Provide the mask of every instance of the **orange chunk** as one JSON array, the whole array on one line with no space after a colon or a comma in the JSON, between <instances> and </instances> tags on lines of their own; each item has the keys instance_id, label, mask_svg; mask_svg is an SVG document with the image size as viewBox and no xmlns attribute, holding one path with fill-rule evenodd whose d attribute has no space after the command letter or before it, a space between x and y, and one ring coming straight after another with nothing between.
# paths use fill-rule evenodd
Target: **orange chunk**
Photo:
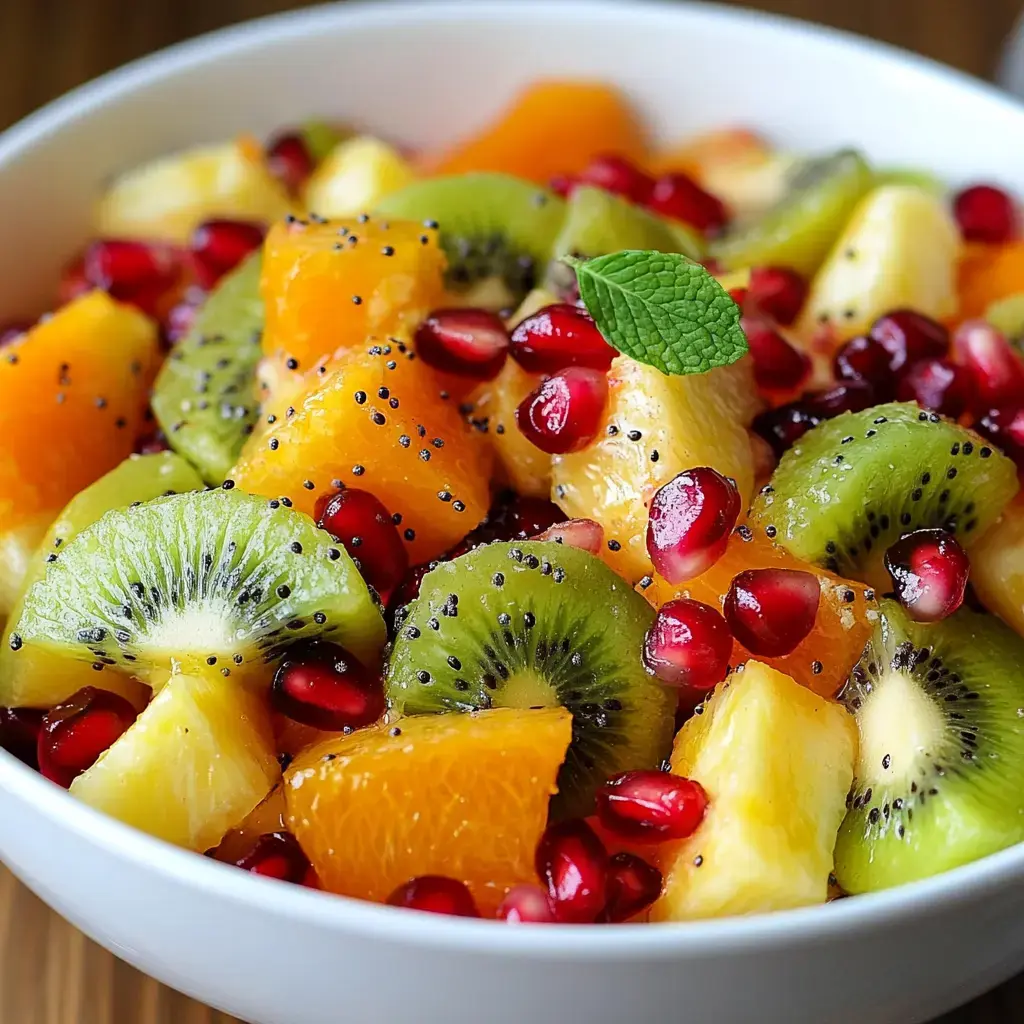
<instances>
[{"instance_id":1,"label":"orange chunk","mask_svg":"<svg viewBox=\"0 0 1024 1024\"><path fill-rule=\"evenodd\" d=\"M965 246L959 265L957 286L959 303L957 320L970 319L983 316L989 306L999 300L1024 291L1024 239L998 245L976 243Z\"/></svg>"},{"instance_id":2,"label":"orange chunk","mask_svg":"<svg viewBox=\"0 0 1024 1024\"><path fill-rule=\"evenodd\" d=\"M764 162L772 155L772 148L758 135L749 129L737 127L717 130L701 134L655 154L649 165L652 174L683 173L700 180L722 166L752 165Z\"/></svg>"},{"instance_id":3,"label":"orange chunk","mask_svg":"<svg viewBox=\"0 0 1024 1024\"><path fill-rule=\"evenodd\" d=\"M535 882L534 851L547 822L549 798L556 792L555 778L571 738L571 713L560 708L532 710L496 709L477 713L429 715L400 719L395 726L368 729L322 743L299 757L286 774L285 791L289 823L327 891L382 902L399 885L421 874L442 874L461 880L471 889L483 916L491 916L507 891L516 884Z\"/></svg>"}]
</instances>

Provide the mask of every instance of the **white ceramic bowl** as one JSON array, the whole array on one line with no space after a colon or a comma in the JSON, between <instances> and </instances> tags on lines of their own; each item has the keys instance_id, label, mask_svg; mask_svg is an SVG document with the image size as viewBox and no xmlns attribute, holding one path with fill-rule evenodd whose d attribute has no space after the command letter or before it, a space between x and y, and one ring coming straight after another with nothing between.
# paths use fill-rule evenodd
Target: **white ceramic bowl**
<instances>
[{"instance_id":1,"label":"white ceramic bowl","mask_svg":"<svg viewBox=\"0 0 1024 1024\"><path fill-rule=\"evenodd\" d=\"M392 910L255 878L156 841L92 812L0 751L0 855L29 886L91 936L145 972L255 1024L471 1024L778 1022L797 1024L914 1024L965 1001L1024 967L1024 845L926 882L838 904L752 918L651 927L517 928ZM412 144L447 139L485 120L516 87L539 75L588 75L619 82L666 140L721 123L748 122L786 144L814 150L855 143L881 162L935 167L954 181L984 176L1024 191L1024 109L982 84L917 58L860 40L764 16L706 5L511 0L492 4L344 4L257 22L152 56L69 95L0 137L0 316L31 309L49 293L59 266L87 234L90 202L110 174L165 151L247 129L262 133L317 112L355 119Z\"/></svg>"}]
</instances>

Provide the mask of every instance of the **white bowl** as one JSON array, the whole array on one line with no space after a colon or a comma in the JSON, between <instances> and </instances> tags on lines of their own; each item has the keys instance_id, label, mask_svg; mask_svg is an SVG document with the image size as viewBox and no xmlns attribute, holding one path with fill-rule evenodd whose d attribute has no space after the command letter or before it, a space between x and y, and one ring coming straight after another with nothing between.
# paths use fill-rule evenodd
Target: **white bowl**
<instances>
[{"instance_id":1,"label":"white bowl","mask_svg":"<svg viewBox=\"0 0 1024 1024\"><path fill-rule=\"evenodd\" d=\"M167 846L95 813L0 751L0 856L35 891L100 943L160 980L256 1024L424 1024L609 1022L785 1022L789 1024L914 1024L965 1001L1024 967L1024 845L929 881L832 905L745 919L658 926L518 928L397 911L263 880ZM982 177L1024 191L1024 110L992 89L947 69L879 45L769 17L706 5L509 0L491 4L344 4L274 18L213 35L145 59L67 96L0 137L0 315L20 313L45 301L61 263L87 235L90 203L111 173L168 150L249 129L260 134L317 112L352 118L413 144L447 139L485 120L516 87L540 75L590 75L622 84L665 140L721 123L749 122L789 145L820 151L854 142L880 162L936 168L954 181Z\"/></svg>"}]
</instances>

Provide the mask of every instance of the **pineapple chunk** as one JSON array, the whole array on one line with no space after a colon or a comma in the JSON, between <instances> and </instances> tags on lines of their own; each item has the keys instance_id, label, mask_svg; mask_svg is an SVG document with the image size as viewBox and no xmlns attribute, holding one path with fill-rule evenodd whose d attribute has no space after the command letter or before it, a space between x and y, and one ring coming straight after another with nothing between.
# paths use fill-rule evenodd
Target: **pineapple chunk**
<instances>
[{"instance_id":1,"label":"pineapple chunk","mask_svg":"<svg viewBox=\"0 0 1024 1024\"><path fill-rule=\"evenodd\" d=\"M245 137L230 143L188 150L142 165L117 179L98 205L95 218L97 234L125 238L160 239L185 243L198 224L213 217L270 222L281 218L291 211L291 203L283 187L268 171L262 149L255 140Z\"/></svg>"},{"instance_id":2,"label":"pineapple chunk","mask_svg":"<svg viewBox=\"0 0 1024 1024\"><path fill-rule=\"evenodd\" d=\"M839 705L824 700L782 673L758 662L748 662L744 670L719 686L702 714L691 719L677 736L672 757L672 772L698 781L709 794L707 817L691 838L664 848L660 861L665 880L663 894L652 910L653 920L682 920L764 912L826 902L837 832L846 812L846 800L853 778L857 739L855 720Z\"/></svg>"},{"instance_id":3,"label":"pineapple chunk","mask_svg":"<svg viewBox=\"0 0 1024 1024\"><path fill-rule=\"evenodd\" d=\"M984 605L1020 634L1024 636L1024 499L1019 498L1006 508L1001 519L970 549L971 582Z\"/></svg>"},{"instance_id":4,"label":"pineapple chunk","mask_svg":"<svg viewBox=\"0 0 1024 1024\"><path fill-rule=\"evenodd\" d=\"M671 377L625 356L615 359L609 374L609 398L597 440L583 451L553 458L552 498L570 518L592 518L602 525L612 546L607 561L623 577L634 582L654 571L645 545L649 505L657 489L684 470L707 465L736 481L744 503L749 503L754 479L753 453L745 427L760 408L749 358L705 374Z\"/></svg>"},{"instance_id":5,"label":"pineapple chunk","mask_svg":"<svg viewBox=\"0 0 1024 1024\"><path fill-rule=\"evenodd\" d=\"M268 712L259 697L220 678L206 679L178 674L160 691L133 726L118 739L95 764L72 783L71 794L95 808L166 841L201 853L217 846L227 831L241 822L266 796L280 777Z\"/></svg>"},{"instance_id":6,"label":"pineapple chunk","mask_svg":"<svg viewBox=\"0 0 1024 1024\"><path fill-rule=\"evenodd\" d=\"M393 147L378 139L368 136L359 136L345 141L336 146L310 178L306 186L303 198L305 208L327 218L343 217L374 209L382 198L411 184L416 178L414 169Z\"/></svg>"},{"instance_id":7,"label":"pineapple chunk","mask_svg":"<svg viewBox=\"0 0 1024 1024\"><path fill-rule=\"evenodd\" d=\"M832 326L840 339L865 333L878 317L893 309L907 307L939 320L954 314L957 305L956 273L960 247L959 232L942 199L917 186L889 185L876 188L863 199L812 282L810 295L797 328L798 336L811 340L824 322Z\"/></svg>"}]
</instances>

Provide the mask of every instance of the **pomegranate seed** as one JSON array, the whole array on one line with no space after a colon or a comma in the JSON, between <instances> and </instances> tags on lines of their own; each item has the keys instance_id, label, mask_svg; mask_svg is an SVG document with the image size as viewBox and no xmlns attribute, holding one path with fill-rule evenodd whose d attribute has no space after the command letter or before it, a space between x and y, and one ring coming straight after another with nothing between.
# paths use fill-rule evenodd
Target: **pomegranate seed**
<instances>
[{"instance_id":1,"label":"pomegranate seed","mask_svg":"<svg viewBox=\"0 0 1024 1024\"><path fill-rule=\"evenodd\" d=\"M17 320L8 322L0 325L0 349L1 349L23 337L33 327L33 322L26 320Z\"/></svg>"},{"instance_id":2,"label":"pomegranate seed","mask_svg":"<svg viewBox=\"0 0 1024 1024\"><path fill-rule=\"evenodd\" d=\"M67 789L76 777L88 769L136 720L137 712L125 698L111 692L93 687L86 687L47 712L43 718L37 745L37 754L40 771L47 778Z\"/></svg>"},{"instance_id":3,"label":"pomegranate seed","mask_svg":"<svg viewBox=\"0 0 1024 1024\"><path fill-rule=\"evenodd\" d=\"M402 581L408 567L408 553L391 516L381 502L370 492L354 488L348 488L319 499L315 512L319 526L341 542L356 563L366 582L375 588L380 595L385 596Z\"/></svg>"},{"instance_id":4,"label":"pomegranate seed","mask_svg":"<svg viewBox=\"0 0 1024 1024\"><path fill-rule=\"evenodd\" d=\"M668 685L706 691L725 678L733 643L733 637L725 620L717 610L706 604L691 599L676 599L662 606L646 635L643 656L645 664L660 680Z\"/></svg>"},{"instance_id":5,"label":"pomegranate seed","mask_svg":"<svg viewBox=\"0 0 1024 1024\"><path fill-rule=\"evenodd\" d=\"M497 918L512 924L537 923L535 924L554 923L556 919L549 898L542 889L535 885L524 884L512 887L498 908Z\"/></svg>"},{"instance_id":6,"label":"pomegranate seed","mask_svg":"<svg viewBox=\"0 0 1024 1024\"><path fill-rule=\"evenodd\" d=\"M132 301L141 296L150 297L153 291L163 292L174 283L178 272L177 261L169 247L153 245L133 240L106 239L94 242L86 249L83 267L85 279L94 287L106 289L113 298L123 301Z\"/></svg>"},{"instance_id":7,"label":"pomegranate seed","mask_svg":"<svg viewBox=\"0 0 1024 1024\"><path fill-rule=\"evenodd\" d=\"M706 235L718 234L729 221L729 214L724 204L715 196L705 190L683 173L665 174L657 180L645 205L660 215L684 222Z\"/></svg>"},{"instance_id":8,"label":"pomegranate seed","mask_svg":"<svg viewBox=\"0 0 1024 1024\"><path fill-rule=\"evenodd\" d=\"M871 384L880 401L890 400L895 390L895 380L890 353L880 342L870 337L858 336L845 343L835 354L833 366L836 379L843 381L865 381Z\"/></svg>"},{"instance_id":9,"label":"pomegranate seed","mask_svg":"<svg viewBox=\"0 0 1024 1024\"><path fill-rule=\"evenodd\" d=\"M614 835L632 842L651 843L685 839L694 833L703 819L708 801L706 793L697 782L666 772L654 770L633 770L610 778L596 794L596 810L602 825Z\"/></svg>"},{"instance_id":10,"label":"pomegranate seed","mask_svg":"<svg viewBox=\"0 0 1024 1024\"><path fill-rule=\"evenodd\" d=\"M794 346L761 317L747 315L742 318L742 325L747 338L754 365L754 375L757 386L765 392L787 392L798 388L809 376L811 369L811 360L804 352Z\"/></svg>"},{"instance_id":11,"label":"pomegranate seed","mask_svg":"<svg viewBox=\"0 0 1024 1024\"><path fill-rule=\"evenodd\" d=\"M260 248L264 240L265 226L253 222L222 219L212 219L202 223L194 231L190 242L190 246L199 283L203 288L210 289L226 274L233 269L252 252Z\"/></svg>"},{"instance_id":12,"label":"pomegranate seed","mask_svg":"<svg viewBox=\"0 0 1024 1024\"><path fill-rule=\"evenodd\" d=\"M0 707L0 747L31 767L38 768L37 754L38 738L41 729L44 711L31 708L14 708Z\"/></svg>"},{"instance_id":13,"label":"pomegranate seed","mask_svg":"<svg viewBox=\"0 0 1024 1024\"><path fill-rule=\"evenodd\" d=\"M776 456L780 457L806 433L820 422L822 418L813 413L804 402L795 402L757 414L752 423L752 430L769 445Z\"/></svg>"},{"instance_id":14,"label":"pomegranate seed","mask_svg":"<svg viewBox=\"0 0 1024 1024\"><path fill-rule=\"evenodd\" d=\"M465 884L445 876L425 875L413 879L396 888L386 900L389 905L444 915L474 918L480 916L472 895Z\"/></svg>"},{"instance_id":15,"label":"pomegranate seed","mask_svg":"<svg viewBox=\"0 0 1024 1024\"><path fill-rule=\"evenodd\" d=\"M660 896L663 879L659 870L635 854L623 851L616 854L610 858L606 888L606 903L598 919L603 922L615 923L625 921L644 911Z\"/></svg>"},{"instance_id":16,"label":"pomegranate seed","mask_svg":"<svg viewBox=\"0 0 1024 1024\"><path fill-rule=\"evenodd\" d=\"M552 192L565 199L570 198L576 187L581 183L581 179L577 176L573 175L557 175L549 180L549 187Z\"/></svg>"},{"instance_id":17,"label":"pomegranate seed","mask_svg":"<svg viewBox=\"0 0 1024 1024\"><path fill-rule=\"evenodd\" d=\"M164 340L168 346L172 346L183 340L192 328L201 306L206 297L205 293L197 288L189 291L183 301L174 304L163 319L162 324L162 332Z\"/></svg>"},{"instance_id":18,"label":"pomegranate seed","mask_svg":"<svg viewBox=\"0 0 1024 1024\"><path fill-rule=\"evenodd\" d=\"M974 412L982 414L988 410L1018 403L1024 393L1024 364L1003 334L991 325L981 320L965 321L955 332L953 343L955 357L967 372L973 394L971 404Z\"/></svg>"},{"instance_id":19,"label":"pomegranate seed","mask_svg":"<svg viewBox=\"0 0 1024 1024\"><path fill-rule=\"evenodd\" d=\"M297 195L315 168L315 162L303 137L299 133L289 132L276 136L268 145L266 156L268 169L285 187L293 195Z\"/></svg>"},{"instance_id":20,"label":"pomegranate seed","mask_svg":"<svg viewBox=\"0 0 1024 1024\"><path fill-rule=\"evenodd\" d=\"M755 656L780 657L793 651L813 628L820 598L820 585L817 577L810 572L788 569L755 569L742 572L733 579L724 604L725 616L737 640Z\"/></svg>"},{"instance_id":21,"label":"pomegranate seed","mask_svg":"<svg viewBox=\"0 0 1024 1024\"><path fill-rule=\"evenodd\" d=\"M594 158L579 177L580 182L598 187L626 198L637 204L646 205L651 196L654 185L653 179L644 172L622 157L614 155L603 155Z\"/></svg>"},{"instance_id":22,"label":"pomegranate seed","mask_svg":"<svg viewBox=\"0 0 1024 1024\"><path fill-rule=\"evenodd\" d=\"M604 528L592 519L573 519L553 525L537 535L536 540L553 542L580 549L596 555L602 551L604 544Z\"/></svg>"},{"instance_id":23,"label":"pomegranate seed","mask_svg":"<svg viewBox=\"0 0 1024 1024\"><path fill-rule=\"evenodd\" d=\"M953 206L954 214L963 238L968 241L995 243L1007 242L1016 236L1018 227L1018 216L1015 203L1005 191L994 186L981 184L964 189L955 196Z\"/></svg>"},{"instance_id":24,"label":"pomegranate seed","mask_svg":"<svg viewBox=\"0 0 1024 1024\"><path fill-rule=\"evenodd\" d=\"M84 257L78 257L66 266L61 274L57 290L58 304L64 305L92 290L94 286L85 278Z\"/></svg>"},{"instance_id":25,"label":"pomegranate seed","mask_svg":"<svg viewBox=\"0 0 1024 1024\"><path fill-rule=\"evenodd\" d=\"M585 310L568 303L558 303L544 308L525 319L516 326L511 335L511 354L518 363L530 372L543 373L554 373L569 366L586 366L603 372L608 370L616 353L605 341L593 320Z\"/></svg>"},{"instance_id":26,"label":"pomegranate seed","mask_svg":"<svg viewBox=\"0 0 1024 1024\"><path fill-rule=\"evenodd\" d=\"M909 309L898 309L890 312L879 318L870 328L869 336L883 346L890 355L889 369L898 374L919 360L944 357L949 351L950 337L947 328L933 319Z\"/></svg>"},{"instance_id":27,"label":"pomegranate seed","mask_svg":"<svg viewBox=\"0 0 1024 1024\"><path fill-rule=\"evenodd\" d=\"M970 382L967 371L946 359L928 359L914 363L900 381L897 390L897 398L902 401L916 401L922 408L956 418L965 411L971 396Z\"/></svg>"},{"instance_id":28,"label":"pomegranate seed","mask_svg":"<svg viewBox=\"0 0 1024 1024\"><path fill-rule=\"evenodd\" d=\"M542 885L551 900L556 919L562 923L593 923L603 908L608 866L608 855L604 845L590 826L584 820L572 819L550 826L541 838L536 851L536 869Z\"/></svg>"},{"instance_id":29,"label":"pomegranate seed","mask_svg":"<svg viewBox=\"0 0 1024 1024\"><path fill-rule=\"evenodd\" d=\"M762 311L783 326L790 326L795 322L805 302L808 292L808 285L804 278L789 267L755 267L751 272L747 293L751 301Z\"/></svg>"},{"instance_id":30,"label":"pomegranate seed","mask_svg":"<svg viewBox=\"0 0 1024 1024\"><path fill-rule=\"evenodd\" d=\"M546 499L519 496L510 490L500 493L492 505L485 520L466 536L464 550L469 550L482 544L498 541L525 540L536 536L550 527L565 521L564 514L558 506Z\"/></svg>"},{"instance_id":31,"label":"pomegranate seed","mask_svg":"<svg viewBox=\"0 0 1024 1024\"><path fill-rule=\"evenodd\" d=\"M741 508L741 499L735 484L710 467L699 467L679 474L660 488L651 500L646 542L648 552L658 573L670 583L677 584L700 575L722 556Z\"/></svg>"},{"instance_id":32,"label":"pomegranate seed","mask_svg":"<svg viewBox=\"0 0 1024 1024\"><path fill-rule=\"evenodd\" d=\"M432 561L414 566L406 575L401 583L390 596L388 604L388 620L393 634L405 619L407 606L418 597L422 581L426 574L438 565L439 561Z\"/></svg>"},{"instance_id":33,"label":"pomegranate seed","mask_svg":"<svg viewBox=\"0 0 1024 1024\"><path fill-rule=\"evenodd\" d=\"M991 441L1016 463L1019 469L1024 469L1024 409L991 409L975 426L976 430Z\"/></svg>"},{"instance_id":34,"label":"pomegranate seed","mask_svg":"<svg viewBox=\"0 0 1024 1024\"><path fill-rule=\"evenodd\" d=\"M156 454L171 450L165 435L159 427L154 427L151 431L139 437L136 443L135 450L136 453L145 455Z\"/></svg>"},{"instance_id":35,"label":"pomegranate seed","mask_svg":"<svg viewBox=\"0 0 1024 1024\"><path fill-rule=\"evenodd\" d=\"M375 722L385 711L385 700L381 680L343 647L326 641L309 641L298 644L286 653L274 675L271 690L271 701L276 710L294 721L328 731L340 731L347 727L358 728Z\"/></svg>"},{"instance_id":36,"label":"pomegranate seed","mask_svg":"<svg viewBox=\"0 0 1024 1024\"><path fill-rule=\"evenodd\" d=\"M804 396L804 401L812 414L822 419L830 419L843 413L861 411L876 403L874 388L866 381L847 381L829 389L811 392Z\"/></svg>"},{"instance_id":37,"label":"pomegranate seed","mask_svg":"<svg viewBox=\"0 0 1024 1024\"><path fill-rule=\"evenodd\" d=\"M415 350L426 364L455 375L481 381L491 380L496 377L504 365L509 351L509 335L501 318L488 310L472 308L437 309L420 325L415 334Z\"/></svg>"},{"instance_id":38,"label":"pomegranate seed","mask_svg":"<svg viewBox=\"0 0 1024 1024\"><path fill-rule=\"evenodd\" d=\"M945 618L957 610L963 602L970 569L968 557L954 537L939 529L923 529L905 535L888 549L885 555L885 565L892 579L896 595L913 620L923 622L934 622Z\"/></svg>"},{"instance_id":39,"label":"pomegranate seed","mask_svg":"<svg viewBox=\"0 0 1024 1024\"><path fill-rule=\"evenodd\" d=\"M608 392L606 376L603 372L585 367L578 366L567 368L548 378L521 402L516 411L516 421L521 432L536 447L549 454L563 454L583 449L593 441L601 425Z\"/></svg>"},{"instance_id":40,"label":"pomegranate seed","mask_svg":"<svg viewBox=\"0 0 1024 1024\"><path fill-rule=\"evenodd\" d=\"M247 872L265 877L298 884L303 883L310 869L310 864L299 843L291 833L280 831L261 835L249 851L236 862L236 866Z\"/></svg>"}]
</instances>

